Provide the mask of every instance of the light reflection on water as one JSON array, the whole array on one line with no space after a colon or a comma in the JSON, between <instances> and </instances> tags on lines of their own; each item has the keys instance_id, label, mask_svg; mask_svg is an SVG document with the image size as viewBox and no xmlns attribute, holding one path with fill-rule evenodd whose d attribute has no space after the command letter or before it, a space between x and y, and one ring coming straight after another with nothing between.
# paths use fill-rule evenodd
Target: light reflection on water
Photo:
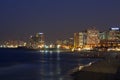
<instances>
[{"instance_id":1,"label":"light reflection on water","mask_svg":"<svg viewBox=\"0 0 120 80\"><path fill-rule=\"evenodd\" d=\"M66 53L54 52L47 52L31 51L33 52L27 51L9 51L10 52L3 51L3 54L0 54L0 63L1 61L0 68L0 80L32 80L70 80L72 79L68 74L69 71L76 67L80 64L87 64L92 61L97 60L95 59L83 59L79 58L79 54Z\"/></svg>"},{"instance_id":2,"label":"light reflection on water","mask_svg":"<svg viewBox=\"0 0 120 80\"><path fill-rule=\"evenodd\" d=\"M47 62L41 64L43 65L40 65L40 72L39 70L40 74L40 80L72 80L72 79L69 74L68 72L72 69L76 67L81 63L82 64L87 64L92 61L94 60L90 59L81 59L77 57L77 58L73 58L75 57L79 55L73 56L75 54L71 54L73 55L67 53L63 53L57 52L58 53L48 52L50 53L46 52L48 53L45 52L42 57L42 59L46 60L47 58ZM67 54L68 55L70 56L68 58ZM66 56L67 57L64 57L65 54ZM56 55L56 57L53 56ZM62 57L61 55L62 55L64 56ZM74 57L72 58L70 57Z\"/></svg>"},{"instance_id":3,"label":"light reflection on water","mask_svg":"<svg viewBox=\"0 0 120 80\"><path fill-rule=\"evenodd\" d=\"M45 64L40 66L40 72L39 70L41 77L41 79L46 80L50 79L51 80L61 80L62 79L61 70L59 62L57 63L51 63Z\"/></svg>"},{"instance_id":4,"label":"light reflection on water","mask_svg":"<svg viewBox=\"0 0 120 80\"><path fill-rule=\"evenodd\" d=\"M39 70L41 78L40 80L49 80L47 79L52 80L64 80L62 78L60 64L59 59L60 61L60 56L59 55L61 54L57 53L56 59L54 62L54 58L52 56L52 52L49 53L44 53L46 54L50 54L49 57L47 55L42 57L44 59L45 58L46 60L46 56L48 58L47 62L42 64L42 66L41 64L39 69L41 70ZM49 63L49 61L50 61L50 62Z\"/></svg>"}]
</instances>

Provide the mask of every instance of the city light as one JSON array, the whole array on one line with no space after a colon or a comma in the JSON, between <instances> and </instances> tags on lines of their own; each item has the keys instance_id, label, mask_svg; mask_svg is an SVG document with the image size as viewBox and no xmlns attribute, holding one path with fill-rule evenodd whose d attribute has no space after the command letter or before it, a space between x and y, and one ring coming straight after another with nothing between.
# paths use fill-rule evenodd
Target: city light
<instances>
[{"instance_id":1,"label":"city light","mask_svg":"<svg viewBox=\"0 0 120 80\"><path fill-rule=\"evenodd\" d=\"M61 46L62 45L57 45L58 50Z\"/></svg>"},{"instance_id":2,"label":"city light","mask_svg":"<svg viewBox=\"0 0 120 80\"><path fill-rule=\"evenodd\" d=\"M44 33L39 33L40 35Z\"/></svg>"},{"instance_id":3,"label":"city light","mask_svg":"<svg viewBox=\"0 0 120 80\"><path fill-rule=\"evenodd\" d=\"M4 41L1 45L0 47L3 48L15 48L24 47L29 49L29 48L31 49L46 50L49 52L50 51L56 51L58 48L60 52L63 51L72 51L70 52L77 51L86 51L95 50L93 49L100 51L106 50L107 51L120 51L120 32L119 30L120 28L114 27L107 31L101 32L98 30L94 28L92 28L88 29L82 32L78 32L74 33L74 34L72 38L69 38L65 40L55 40L57 41L53 43L49 43L49 45L46 44L46 42L50 42L45 39L45 37L44 33L37 33L31 36L30 37L28 41L27 42L16 40L12 40ZM46 52L45 50L44 52Z\"/></svg>"},{"instance_id":4,"label":"city light","mask_svg":"<svg viewBox=\"0 0 120 80\"><path fill-rule=\"evenodd\" d=\"M116 28L118 27L114 28L111 28L111 30L120 30L120 28Z\"/></svg>"}]
</instances>

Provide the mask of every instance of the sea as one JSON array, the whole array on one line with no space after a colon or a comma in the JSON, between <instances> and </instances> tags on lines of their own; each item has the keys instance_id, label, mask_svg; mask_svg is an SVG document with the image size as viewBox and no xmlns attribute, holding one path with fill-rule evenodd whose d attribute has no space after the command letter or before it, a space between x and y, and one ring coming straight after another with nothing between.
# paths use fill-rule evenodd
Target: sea
<instances>
[{"instance_id":1,"label":"sea","mask_svg":"<svg viewBox=\"0 0 120 80\"><path fill-rule=\"evenodd\" d=\"M70 75L71 71L75 68L82 64L83 65L89 64L89 63L94 61L98 61L100 59L92 58L80 58L80 53L66 52L56 52L48 51L42 52L38 50L33 50L15 49L6 49L0 48L0 80L73 80L71 76Z\"/></svg>"}]
</instances>

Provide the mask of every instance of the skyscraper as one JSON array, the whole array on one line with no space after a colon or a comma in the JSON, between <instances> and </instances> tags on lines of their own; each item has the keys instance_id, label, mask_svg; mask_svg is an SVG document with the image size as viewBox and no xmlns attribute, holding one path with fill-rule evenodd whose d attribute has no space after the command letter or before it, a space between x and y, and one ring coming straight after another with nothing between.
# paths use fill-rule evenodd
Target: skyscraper
<instances>
[{"instance_id":1,"label":"skyscraper","mask_svg":"<svg viewBox=\"0 0 120 80\"><path fill-rule=\"evenodd\" d=\"M82 48L86 43L86 36L85 38L86 34L83 32L77 32L79 33L74 33L74 48Z\"/></svg>"},{"instance_id":2,"label":"skyscraper","mask_svg":"<svg viewBox=\"0 0 120 80\"><path fill-rule=\"evenodd\" d=\"M44 37L44 33L37 33L36 35L37 41L39 44L40 45L44 45L45 41Z\"/></svg>"},{"instance_id":3,"label":"skyscraper","mask_svg":"<svg viewBox=\"0 0 120 80\"><path fill-rule=\"evenodd\" d=\"M90 28L92 29L88 29L87 32L87 45L92 46L93 47L98 45L100 41L99 38L99 31L94 28Z\"/></svg>"},{"instance_id":4,"label":"skyscraper","mask_svg":"<svg viewBox=\"0 0 120 80\"><path fill-rule=\"evenodd\" d=\"M36 33L36 35L30 37L30 39L29 46L33 48L43 48L45 44L44 34L42 33Z\"/></svg>"},{"instance_id":5,"label":"skyscraper","mask_svg":"<svg viewBox=\"0 0 120 80\"><path fill-rule=\"evenodd\" d=\"M99 35L99 39L102 40L107 40L108 38L108 31L103 31L105 32L100 32Z\"/></svg>"},{"instance_id":6,"label":"skyscraper","mask_svg":"<svg viewBox=\"0 0 120 80\"><path fill-rule=\"evenodd\" d=\"M110 28L109 32L108 33L108 40L120 40L120 28Z\"/></svg>"}]
</instances>

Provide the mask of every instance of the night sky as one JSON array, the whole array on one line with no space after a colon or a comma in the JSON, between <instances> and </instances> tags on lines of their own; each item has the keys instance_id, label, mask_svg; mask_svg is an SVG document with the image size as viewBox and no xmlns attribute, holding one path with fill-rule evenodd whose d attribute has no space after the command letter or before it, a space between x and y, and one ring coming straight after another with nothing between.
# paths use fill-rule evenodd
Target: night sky
<instances>
[{"instance_id":1,"label":"night sky","mask_svg":"<svg viewBox=\"0 0 120 80\"><path fill-rule=\"evenodd\" d=\"M73 36L73 33L76 32L83 31L90 27L94 26L98 29L102 31L103 30L108 30L108 28L118 26L120 26L120 0L0 0L0 40L10 40L15 39L28 40L26 39L30 37L29 36L38 32L42 32L45 34L47 42L48 41L54 41L58 39L66 39Z\"/></svg>"}]
</instances>

